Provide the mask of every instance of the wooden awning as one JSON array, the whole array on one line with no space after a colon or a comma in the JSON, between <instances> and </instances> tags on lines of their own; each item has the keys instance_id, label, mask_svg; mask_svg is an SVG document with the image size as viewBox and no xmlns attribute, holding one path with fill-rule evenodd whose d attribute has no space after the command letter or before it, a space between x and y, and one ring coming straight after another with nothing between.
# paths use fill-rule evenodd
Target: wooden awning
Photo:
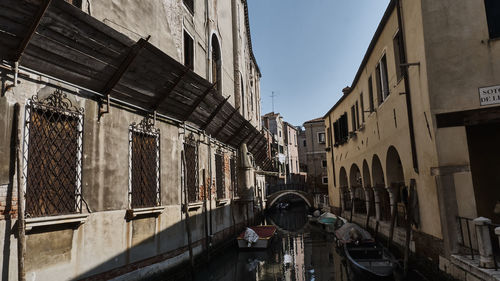
<instances>
[{"instance_id":1,"label":"wooden awning","mask_svg":"<svg viewBox=\"0 0 500 281\"><path fill-rule=\"evenodd\" d=\"M220 94L214 90L215 86L142 38L137 42L101 22L62 0L1 0L0 5L0 59L11 62L16 61L22 66L44 74L93 91L120 101L142 108L147 112L156 112L189 123L198 128L202 129L220 141L236 148L242 143L246 142L258 165L267 169L271 167L266 151L266 138L252 125Z\"/></svg>"}]
</instances>

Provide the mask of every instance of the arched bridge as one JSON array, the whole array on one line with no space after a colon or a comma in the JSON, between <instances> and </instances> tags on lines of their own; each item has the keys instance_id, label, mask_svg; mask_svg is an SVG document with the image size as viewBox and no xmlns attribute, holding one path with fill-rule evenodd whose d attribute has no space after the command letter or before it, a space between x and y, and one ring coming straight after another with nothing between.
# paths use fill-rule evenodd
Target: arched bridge
<instances>
[{"instance_id":1,"label":"arched bridge","mask_svg":"<svg viewBox=\"0 0 500 281\"><path fill-rule=\"evenodd\" d=\"M303 199L309 207L314 207L314 200L313 195L304 191L305 187L301 186L291 185L281 185L283 186L272 187L269 189L270 193L266 198L266 208L272 207L278 200L284 196L291 195L295 195Z\"/></svg>"}]
</instances>

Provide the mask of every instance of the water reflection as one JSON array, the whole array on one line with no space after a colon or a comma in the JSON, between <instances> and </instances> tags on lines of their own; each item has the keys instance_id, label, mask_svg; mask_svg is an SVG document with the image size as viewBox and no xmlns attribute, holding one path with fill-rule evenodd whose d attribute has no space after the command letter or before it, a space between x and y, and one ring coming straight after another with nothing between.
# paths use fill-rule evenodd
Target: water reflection
<instances>
[{"instance_id":1,"label":"water reflection","mask_svg":"<svg viewBox=\"0 0 500 281\"><path fill-rule=\"evenodd\" d=\"M205 266L196 270L193 280L189 277L175 278L164 276L157 280L188 280L205 281L209 280L268 281L311 281L315 280L328 281L332 280L339 281L346 281L346 276L338 255L335 250L332 236L309 224L307 220L307 206L303 204L292 204L289 209L272 211L266 218L266 223L278 226L278 232L271 246L266 250L240 250L235 246L225 250L222 254L215 256L211 262Z\"/></svg>"}]
</instances>

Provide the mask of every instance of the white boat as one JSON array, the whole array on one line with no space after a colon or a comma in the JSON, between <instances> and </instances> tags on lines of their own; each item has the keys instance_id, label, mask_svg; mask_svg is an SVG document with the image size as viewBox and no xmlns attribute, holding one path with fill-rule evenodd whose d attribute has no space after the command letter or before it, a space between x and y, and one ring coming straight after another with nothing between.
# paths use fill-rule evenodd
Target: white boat
<instances>
[{"instance_id":1,"label":"white boat","mask_svg":"<svg viewBox=\"0 0 500 281\"><path fill-rule=\"evenodd\" d=\"M237 239L239 249L240 248L250 248L263 249L268 248L274 235L276 232L276 227L269 225L262 226L253 226L248 228L239 235Z\"/></svg>"}]
</instances>

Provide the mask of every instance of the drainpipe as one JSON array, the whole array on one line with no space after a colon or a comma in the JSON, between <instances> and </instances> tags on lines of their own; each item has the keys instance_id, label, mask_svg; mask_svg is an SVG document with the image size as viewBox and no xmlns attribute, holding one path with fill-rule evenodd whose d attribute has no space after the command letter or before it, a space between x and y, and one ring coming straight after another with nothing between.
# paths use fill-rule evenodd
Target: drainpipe
<instances>
[{"instance_id":1,"label":"drainpipe","mask_svg":"<svg viewBox=\"0 0 500 281\"><path fill-rule=\"evenodd\" d=\"M234 86L235 106L236 108L241 107L241 80L239 74L239 40L238 27L239 29L238 22L238 13L239 13L238 9L237 0L231 0L232 12L232 25L233 47L233 56L234 78ZM243 108L242 110L242 115L244 115Z\"/></svg>"},{"instance_id":2,"label":"drainpipe","mask_svg":"<svg viewBox=\"0 0 500 281\"><path fill-rule=\"evenodd\" d=\"M409 126L410 141L411 147L413 167L415 172L418 174L419 172L419 168L416 149L416 143L414 129L414 124L413 120L411 99L409 78L408 71L407 52L405 36L402 14L402 5L401 0L396 0L398 24L400 34L399 39L399 44L403 49L401 53L402 65L401 69L405 87L405 93L407 110L407 114Z\"/></svg>"},{"instance_id":3,"label":"drainpipe","mask_svg":"<svg viewBox=\"0 0 500 281\"><path fill-rule=\"evenodd\" d=\"M20 107L19 103L16 103L14 108L15 114L15 119L14 121L17 126L16 143L17 181L18 212L18 275L18 280L22 281L26 281L25 270L25 263L24 265L26 249L25 226L25 217L24 194L23 187L21 183L21 158L20 137L21 133L20 126ZM14 82L15 84L17 81L17 77Z\"/></svg>"}]
</instances>

